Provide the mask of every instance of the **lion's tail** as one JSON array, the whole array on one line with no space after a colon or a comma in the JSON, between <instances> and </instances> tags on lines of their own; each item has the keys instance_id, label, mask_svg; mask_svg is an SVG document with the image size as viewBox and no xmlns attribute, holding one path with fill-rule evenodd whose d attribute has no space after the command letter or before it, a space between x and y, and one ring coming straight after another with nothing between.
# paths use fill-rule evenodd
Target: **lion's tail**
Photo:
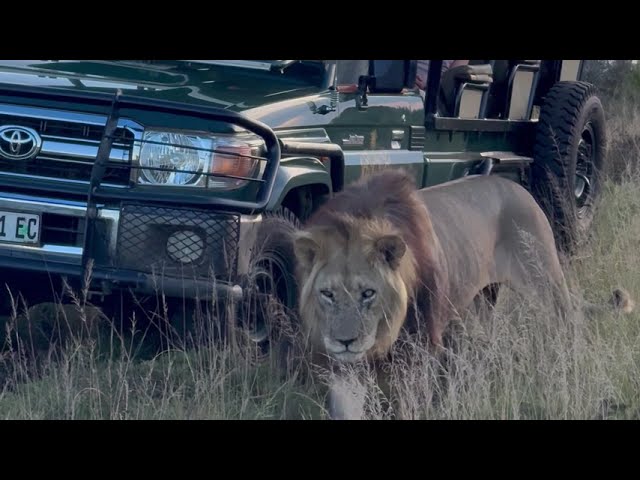
<instances>
[{"instance_id":1,"label":"lion's tail","mask_svg":"<svg viewBox=\"0 0 640 480\"><path fill-rule=\"evenodd\" d=\"M612 312L622 314L631 314L635 309L635 302L627 290L620 288L615 288L613 291L611 296L606 304L596 304L589 302L584 302L583 310L588 314L597 313L610 313Z\"/></svg>"}]
</instances>

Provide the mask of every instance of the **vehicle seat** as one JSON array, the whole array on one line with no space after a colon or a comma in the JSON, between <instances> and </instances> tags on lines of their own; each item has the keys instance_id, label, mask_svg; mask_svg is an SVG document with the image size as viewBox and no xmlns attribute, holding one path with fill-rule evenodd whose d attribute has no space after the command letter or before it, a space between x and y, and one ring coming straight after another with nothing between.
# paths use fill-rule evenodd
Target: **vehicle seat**
<instances>
[{"instance_id":1,"label":"vehicle seat","mask_svg":"<svg viewBox=\"0 0 640 480\"><path fill-rule=\"evenodd\" d=\"M444 116L466 118L480 118L483 114L482 109L483 99L493 81L493 70L491 64L490 63L461 65L445 71L441 78L440 90L438 101L438 108L440 115Z\"/></svg>"},{"instance_id":2,"label":"vehicle seat","mask_svg":"<svg viewBox=\"0 0 640 480\"><path fill-rule=\"evenodd\" d=\"M539 77L541 64L541 60L519 60L511 67L509 78L506 103L506 108L504 112L504 118L512 120L528 120L531 118L534 96Z\"/></svg>"}]
</instances>

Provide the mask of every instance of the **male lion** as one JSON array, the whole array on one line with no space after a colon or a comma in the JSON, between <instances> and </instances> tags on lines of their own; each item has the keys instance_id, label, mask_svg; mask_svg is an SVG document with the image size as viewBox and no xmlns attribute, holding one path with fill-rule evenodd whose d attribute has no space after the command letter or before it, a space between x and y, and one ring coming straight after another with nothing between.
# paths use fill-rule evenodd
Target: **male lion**
<instances>
[{"instance_id":1,"label":"male lion","mask_svg":"<svg viewBox=\"0 0 640 480\"><path fill-rule=\"evenodd\" d=\"M529 192L513 181L497 176L473 176L418 191L408 174L395 170L387 170L350 185L322 206L295 235L294 244L299 285L299 311L302 329L315 352L338 363L353 363L363 360L376 362L385 359L403 328L410 332L425 330L432 344L440 351L443 345L443 333L452 318L472 305L479 294L503 283L530 296L532 285L550 285L559 315L566 314L571 307L570 296L557 253L552 230L545 215ZM629 304L624 291L617 291L618 298ZM531 261L532 246L537 257ZM339 404L335 409L344 410Z\"/></svg>"}]
</instances>

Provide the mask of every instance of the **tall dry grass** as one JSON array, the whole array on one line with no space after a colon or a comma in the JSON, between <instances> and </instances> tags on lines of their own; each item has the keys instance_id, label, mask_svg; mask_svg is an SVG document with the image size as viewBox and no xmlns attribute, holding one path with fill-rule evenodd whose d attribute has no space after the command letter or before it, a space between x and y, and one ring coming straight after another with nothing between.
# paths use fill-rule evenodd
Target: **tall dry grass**
<instances>
[{"instance_id":1,"label":"tall dry grass","mask_svg":"<svg viewBox=\"0 0 640 480\"><path fill-rule=\"evenodd\" d=\"M560 320L534 301L502 291L493 319L477 324L470 322L456 334L456 347L443 368L419 343L409 344L411 364L394 363L391 379L402 418L448 419L563 419L640 418L640 317L603 314L593 317ZM61 335L60 344L36 358L29 355L33 334L20 326L26 320L18 308L7 326L6 341L12 341L3 352L4 385L0 395L0 418L53 419L255 419L326 418L323 387L310 381L304 365L295 365L285 377L275 366L275 358L260 359L251 342L237 341L222 347L185 348L174 345L148 359L136 360L136 337L146 333L140 330L125 336L115 328L103 328L97 335ZM636 299L640 297L640 257L637 253L640 235L640 177L627 176L620 184L607 183L590 244L567 269L575 293L595 302L605 302L613 286L623 285ZM392 412L385 409L372 381L365 383L369 393L366 408L367 418L388 418ZM80 316L78 312L88 311L80 304L67 306L66 317Z\"/></svg>"},{"instance_id":2,"label":"tall dry grass","mask_svg":"<svg viewBox=\"0 0 640 480\"><path fill-rule=\"evenodd\" d=\"M199 348L188 347L171 337L163 337L160 351L144 351L146 337L159 334L135 319L125 332L87 306L81 295L68 306L37 312L14 298L14 311L4 326L0 359L0 419L326 419L324 387L308 375L308 367L300 357L291 361L287 372L283 374L281 354L261 358L259 350L238 331L224 346L207 344L207 332L219 328L213 315L203 315ZM560 319L546 309L546 303L534 298L522 298L503 290L492 318L472 319L454 330L455 348L450 351L444 365L429 354L421 344L411 341L406 345L411 362L396 361L390 373L394 403L389 410L369 374L365 376L367 418L382 419L398 414L403 418L441 419L640 419L640 313L623 316L601 314ZM612 162L626 167L606 182L590 242L565 269L577 300L605 303L613 287L624 286L637 301L640 297L640 172L634 167L640 151L635 144L623 144L637 116L634 111L626 122L611 120ZM40 314L38 322L29 316ZM156 318L163 318L161 307Z\"/></svg>"}]
</instances>

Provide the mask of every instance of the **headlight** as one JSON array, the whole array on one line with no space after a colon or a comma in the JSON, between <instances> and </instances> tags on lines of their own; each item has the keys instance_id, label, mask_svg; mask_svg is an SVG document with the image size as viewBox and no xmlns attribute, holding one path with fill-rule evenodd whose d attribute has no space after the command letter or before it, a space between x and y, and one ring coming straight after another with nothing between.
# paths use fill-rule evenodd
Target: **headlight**
<instances>
[{"instance_id":1,"label":"headlight","mask_svg":"<svg viewBox=\"0 0 640 480\"><path fill-rule=\"evenodd\" d=\"M203 187L207 188L228 189L237 188L246 184L247 180L226 177L224 176L256 178L260 167L259 160L254 157L263 155L264 143L262 139L254 135L212 136L181 131L169 131L145 130L139 156L139 166L138 183L149 185Z\"/></svg>"}]
</instances>

